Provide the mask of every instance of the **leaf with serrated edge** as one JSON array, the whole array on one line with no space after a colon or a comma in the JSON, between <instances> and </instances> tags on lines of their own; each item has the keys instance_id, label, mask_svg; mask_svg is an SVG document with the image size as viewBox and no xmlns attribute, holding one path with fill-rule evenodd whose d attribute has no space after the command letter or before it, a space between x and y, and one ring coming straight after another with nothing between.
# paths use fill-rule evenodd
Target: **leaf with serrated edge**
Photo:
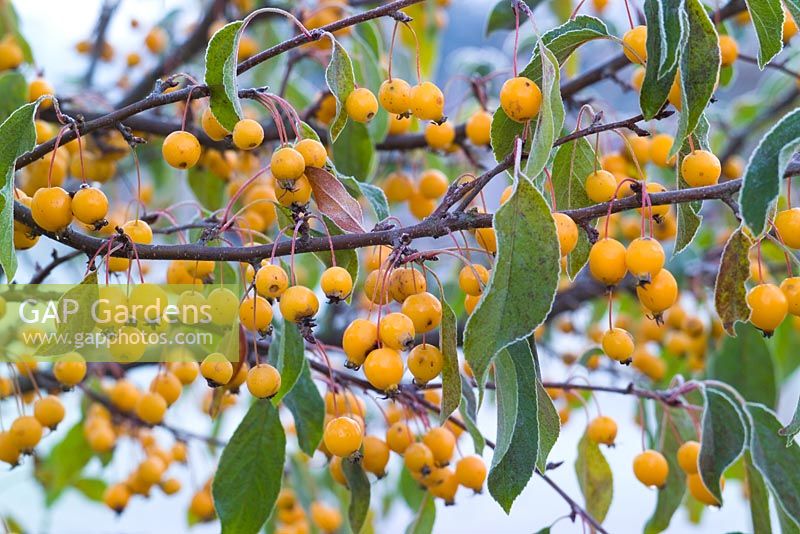
<instances>
[{"instance_id":1,"label":"leaf with serrated edge","mask_svg":"<svg viewBox=\"0 0 800 534\"><path fill-rule=\"evenodd\" d=\"M787 114L765 134L752 154L744 173L742 186L739 197L739 202L744 222L757 237L765 230L768 213L778 196L783 175L789 162L787 155L793 153L800 145L800 108L797 108Z\"/></svg>"},{"instance_id":2,"label":"leaf with serrated edge","mask_svg":"<svg viewBox=\"0 0 800 534\"><path fill-rule=\"evenodd\" d=\"M330 127L330 142L335 142L348 120L346 111L344 107L347 98L355 87L355 77L351 58L347 52L333 35L327 34L333 43L331 57L325 73L326 82L337 103L337 113Z\"/></svg>"},{"instance_id":3,"label":"leaf with serrated edge","mask_svg":"<svg viewBox=\"0 0 800 534\"><path fill-rule=\"evenodd\" d=\"M258 532L266 521L273 509L280 489L285 461L285 434L276 408L268 400L258 400L252 404L223 451L212 485L212 492L216 511L220 519L222 533Z\"/></svg>"},{"instance_id":4,"label":"leaf with serrated edge","mask_svg":"<svg viewBox=\"0 0 800 534\"><path fill-rule=\"evenodd\" d=\"M210 92L210 106L213 114L222 126L231 132L235 125L242 117L242 109L238 94L237 72L236 74L240 30L244 21L234 21L224 26L215 33L209 41L206 51L205 60L205 82Z\"/></svg>"},{"instance_id":5,"label":"leaf with serrated edge","mask_svg":"<svg viewBox=\"0 0 800 534\"><path fill-rule=\"evenodd\" d=\"M551 309L557 288L560 269L560 250L554 222L549 207L539 191L528 180L520 179L511 197L494 215L494 227L498 237L498 253L489 283L477 307L468 319L464 336L464 354L474 373L481 395L490 363L498 352L509 345L530 335L544 320Z\"/></svg>"},{"instance_id":6,"label":"leaf with serrated edge","mask_svg":"<svg viewBox=\"0 0 800 534\"><path fill-rule=\"evenodd\" d=\"M581 490L586 503L585 507L588 513L600 523L604 520L612 501L613 495L613 477L611 469L598 444L592 441L585 432L578 445L578 453L575 465L575 470Z\"/></svg>"},{"instance_id":7,"label":"leaf with serrated edge","mask_svg":"<svg viewBox=\"0 0 800 534\"><path fill-rule=\"evenodd\" d=\"M720 479L726 469L738 459L744 450L746 431L745 424L741 410L726 392L711 386L705 386L702 391L705 403L702 421L701 446L699 457L699 473L705 485L718 502L722 503Z\"/></svg>"},{"instance_id":8,"label":"leaf with serrated edge","mask_svg":"<svg viewBox=\"0 0 800 534\"><path fill-rule=\"evenodd\" d=\"M539 426L538 419L537 388L531 386L536 380L535 363L527 340L521 340L498 353L495 365L497 392L497 441L487 481L489 491L493 498L499 503L506 513L510 513L512 504L526 486L535 471L538 454L538 436Z\"/></svg>"},{"instance_id":9,"label":"leaf with serrated edge","mask_svg":"<svg viewBox=\"0 0 800 534\"><path fill-rule=\"evenodd\" d=\"M306 171L306 175L311 185L314 195L314 199L320 212L327 217L345 232L359 233L364 232L363 225L363 215L360 204L349 194L342 183L331 173L323 169L308 167Z\"/></svg>"},{"instance_id":10,"label":"leaf with serrated edge","mask_svg":"<svg viewBox=\"0 0 800 534\"><path fill-rule=\"evenodd\" d=\"M750 310L746 300L746 282L750 275L750 263L748 257L749 250L752 245L752 240L739 227L730 236L723 250L715 285L714 294L715 309L724 327L729 335L735 336L735 326L737 322L747 320L750 314Z\"/></svg>"}]
</instances>

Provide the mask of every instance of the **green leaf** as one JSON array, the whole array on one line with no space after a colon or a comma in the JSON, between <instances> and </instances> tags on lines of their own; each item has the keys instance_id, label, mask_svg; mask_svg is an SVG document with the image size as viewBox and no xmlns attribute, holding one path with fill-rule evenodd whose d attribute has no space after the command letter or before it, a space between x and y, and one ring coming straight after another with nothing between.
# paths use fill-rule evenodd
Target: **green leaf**
<instances>
[{"instance_id":1,"label":"green leaf","mask_svg":"<svg viewBox=\"0 0 800 534\"><path fill-rule=\"evenodd\" d=\"M543 473L545 472L548 458L550 452L553 448L559 436L561 427L561 423L559 415L552 400L543 386L540 379L537 376L537 391L536 396L538 408L538 418L539 428L538 435L539 439L536 465L538 470Z\"/></svg>"},{"instance_id":2,"label":"green leaf","mask_svg":"<svg viewBox=\"0 0 800 534\"><path fill-rule=\"evenodd\" d=\"M368 201L374 212L378 221L382 221L386 219L390 216L388 199L381 188L368 183L359 183L360 190L363 195Z\"/></svg>"},{"instance_id":3,"label":"green leaf","mask_svg":"<svg viewBox=\"0 0 800 534\"><path fill-rule=\"evenodd\" d=\"M277 409L267 400L257 400L251 406L222 453L212 486L215 508L220 519L222 533L255 533L259 531L273 510L281 486L285 457L286 439Z\"/></svg>"},{"instance_id":4,"label":"green leaf","mask_svg":"<svg viewBox=\"0 0 800 534\"><path fill-rule=\"evenodd\" d=\"M759 68L763 70L766 64L778 54L780 53L784 45L782 32L776 30L782 27L784 20L784 13L781 0L746 0L747 7L750 12L750 16L759 44L758 62Z\"/></svg>"},{"instance_id":5,"label":"green leaf","mask_svg":"<svg viewBox=\"0 0 800 534\"><path fill-rule=\"evenodd\" d=\"M415 480L407 469L401 469L398 483L400 495L411 510L418 510L421 506L424 498L427 493L421 486L420 483Z\"/></svg>"},{"instance_id":6,"label":"green leaf","mask_svg":"<svg viewBox=\"0 0 800 534\"><path fill-rule=\"evenodd\" d=\"M97 284L97 271L92 271L78 284L73 286L62 294L57 303L57 309L63 310L67 304L77 303L77 312L70 315L69 321L58 321L56 335L37 347L35 355L40 356L55 356L67 353L82 348L73 341L77 336L86 332L92 332L97 326L93 305L99 299L99 290Z\"/></svg>"},{"instance_id":7,"label":"green leaf","mask_svg":"<svg viewBox=\"0 0 800 534\"><path fill-rule=\"evenodd\" d=\"M578 453L575 465L575 469L579 484L586 503L585 510L600 523L605 519L613 497L613 477L611 469L598 444L592 441L585 432L578 445Z\"/></svg>"},{"instance_id":8,"label":"green leaf","mask_svg":"<svg viewBox=\"0 0 800 534\"><path fill-rule=\"evenodd\" d=\"M496 31L503 30L514 30L516 18L512 7L512 3L508 0L499 0L492 9L487 20L485 31L485 35L487 36ZM544 0L523 0L532 11ZM524 12L520 12L519 17L519 22L521 26L528 17Z\"/></svg>"},{"instance_id":9,"label":"green leaf","mask_svg":"<svg viewBox=\"0 0 800 534\"><path fill-rule=\"evenodd\" d=\"M711 99L717 82L720 65L720 52L717 32L704 7L700 0L685 0L685 10L682 14L687 32L680 61L682 110L679 117L678 132L670 152L670 157L677 154L687 137L693 133Z\"/></svg>"},{"instance_id":10,"label":"green leaf","mask_svg":"<svg viewBox=\"0 0 800 534\"><path fill-rule=\"evenodd\" d=\"M526 340L521 340L501 351L496 358L495 367L497 399L497 441L488 478L488 489L493 498L499 503L506 513L510 512L513 503L528 483L536 467L538 452L538 417L537 388L531 386L537 380L533 355Z\"/></svg>"},{"instance_id":11,"label":"green leaf","mask_svg":"<svg viewBox=\"0 0 800 534\"><path fill-rule=\"evenodd\" d=\"M340 172L354 177L361 182L366 181L374 170L376 162L376 155L374 143L369 134L367 127L363 124L351 121L341 131L341 133L333 144L333 160Z\"/></svg>"},{"instance_id":12,"label":"green leaf","mask_svg":"<svg viewBox=\"0 0 800 534\"><path fill-rule=\"evenodd\" d=\"M6 275L7 283L11 282L15 276L18 264L13 242L14 220L14 179L15 163L18 157L31 150L35 146L36 134L34 124L34 118L39 101L21 106L0 124L0 167L4 176L2 186L0 186L0 263Z\"/></svg>"},{"instance_id":13,"label":"green leaf","mask_svg":"<svg viewBox=\"0 0 800 534\"><path fill-rule=\"evenodd\" d=\"M348 509L348 515L350 526L354 534L359 534L364 526L369 511L370 501L370 484L366 474L360 462L356 462L349 459L342 459L342 466L350 493L350 501Z\"/></svg>"},{"instance_id":14,"label":"green leaf","mask_svg":"<svg viewBox=\"0 0 800 534\"><path fill-rule=\"evenodd\" d=\"M800 144L800 107L785 115L771 130L764 135L751 156L744 174L742 187L739 198L743 220L755 235L760 235L765 230L767 217L773 203L777 198L785 170L791 155Z\"/></svg>"},{"instance_id":15,"label":"green leaf","mask_svg":"<svg viewBox=\"0 0 800 534\"><path fill-rule=\"evenodd\" d=\"M778 518L782 534L796 534L800 533L800 525L787 515L782 508L778 505L777 510Z\"/></svg>"},{"instance_id":16,"label":"green leaf","mask_svg":"<svg viewBox=\"0 0 800 534\"><path fill-rule=\"evenodd\" d=\"M704 484L721 505L722 503L720 479L726 469L740 457L745 447L746 428L742 415L735 402L723 391L714 387L706 386L703 390L705 405L702 421L701 446L699 457L699 472Z\"/></svg>"},{"instance_id":17,"label":"green leaf","mask_svg":"<svg viewBox=\"0 0 800 534\"><path fill-rule=\"evenodd\" d=\"M528 180L520 179L509 201L494 214L494 227L498 237L498 252L490 280L481 300L466 324L464 339L464 354L472 369L482 395L486 375L491 361L499 351L511 344L530 335L549 313L557 288L560 269L560 250L554 222L549 207L539 191Z\"/></svg>"},{"instance_id":18,"label":"green leaf","mask_svg":"<svg viewBox=\"0 0 800 534\"><path fill-rule=\"evenodd\" d=\"M588 197L585 190L585 178L595 170L595 153L589 141L583 137L578 140L566 143L559 147L554 158L552 172L552 181L556 198L556 205L559 210L576 209L586 207L594 204ZM577 245L568 258L568 273L572 278L580 271L587 261L591 245L585 231L580 231Z\"/></svg>"},{"instance_id":19,"label":"green leaf","mask_svg":"<svg viewBox=\"0 0 800 534\"><path fill-rule=\"evenodd\" d=\"M90 478L83 478L74 482L73 486L85 496L92 501L98 502L102 502L104 493L107 487L106 482L100 479Z\"/></svg>"},{"instance_id":20,"label":"green leaf","mask_svg":"<svg viewBox=\"0 0 800 534\"><path fill-rule=\"evenodd\" d=\"M28 85L24 77L21 73L14 71L10 71L0 75L0 121L4 121L17 109L24 105L27 101Z\"/></svg>"},{"instance_id":21,"label":"green leaf","mask_svg":"<svg viewBox=\"0 0 800 534\"><path fill-rule=\"evenodd\" d=\"M383 57L384 48L383 41L383 37L381 33L381 28L379 20L374 19L362 24L359 24L354 27L355 32L374 57L379 58ZM380 79L377 84L378 86L384 80Z\"/></svg>"},{"instance_id":22,"label":"green leaf","mask_svg":"<svg viewBox=\"0 0 800 534\"><path fill-rule=\"evenodd\" d=\"M690 203L681 203L677 205L677 218L676 241L673 250L673 256L678 254L687 248L692 242L699 231L702 218Z\"/></svg>"},{"instance_id":23,"label":"green leaf","mask_svg":"<svg viewBox=\"0 0 800 534\"><path fill-rule=\"evenodd\" d=\"M333 43L331 57L325 73L326 82L337 103L337 113L330 127L330 139L334 144L347 123L347 114L344 106L347 98L355 87L355 78L352 61L348 53L333 36L329 35ZM355 174L346 171L347 174Z\"/></svg>"},{"instance_id":24,"label":"green leaf","mask_svg":"<svg viewBox=\"0 0 800 534\"><path fill-rule=\"evenodd\" d=\"M224 199L226 183L211 171L200 167L192 167L187 172L188 184L199 203L206 209L210 211L217 211L225 205Z\"/></svg>"},{"instance_id":25,"label":"green leaf","mask_svg":"<svg viewBox=\"0 0 800 534\"><path fill-rule=\"evenodd\" d=\"M648 29L646 46L648 58L654 58L646 64L645 75L640 96L640 105L645 119L652 119L666 102L677 72L681 49L681 43L684 38L684 26L681 14L684 9L684 0L645 0L644 11Z\"/></svg>"},{"instance_id":26,"label":"green leaf","mask_svg":"<svg viewBox=\"0 0 800 534\"><path fill-rule=\"evenodd\" d=\"M658 404L656 408L662 443L660 451L666 459L669 465L668 477L664 487L659 490L655 510L645 526L644 534L656 534L666 530L669 526L672 518L679 507L686 491L685 476L677 461L677 450L684 441L695 439L695 430L691 419L685 409L671 408ZM665 410L669 410L668 414Z\"/></svg>"},{"instance_id":27,"label":"green leaf","mask_svg":"<svg viewBox=\"0 0 800 534\"><path fill-rule=\"evenodd\" d=\"M793 445L796 434L800 433L800 399L798 399L798 403L795 409L793 417L790 423L784 427L780 429L779 434L782 436L786 436L787 440L787 447Z\"/></svg>"},{"instance_id":28,"label":"green leaf","mask_svg":"<svg viewBox=\"0 0 800 534\"><path fill-rule=\"evenodd\" d=\"M481 455L485 446L485 439L482 434L476 423L477 401L472 388L464 375L461 376L462 384L461 389L462 393L461 402L459 406L459 411L462 420L473 440L474 448L476 454Z\"/></svg>"},{"instance_id":29,"label":"green leaf","mask_svg":"<svg viewBox=\"0 0 800 534\"><path fill-rule=\"evenodd\" d=\"M761 405L748 402L746 411L751 422L750 443L750 451L754 465L762 475L767 485L770 489L780 509L796 523L800 523L800 500L797 495L800 487L800 472L797 468L800 463L800 446L794 441L787 447L783 439L778 435L781 425L774 412Z\"/></svg>"},{"instance_id":30,"label":"green leaf","mask_svg":"<svg viewBox=\"0 0 800 534\"><path fill-rule=\"evenodd\" d=\"M305 348L303 339L294 323L284 320L280 329L280 333L277 337L278 346L277 358L274 364L281 376L281 386L277 394L271 399L274 406L278 406L282 399L292 390L300 376L305 360ZM277 340L273 335L273 343Z\"/></svg>"},{"instance_id":31,"label":"green leaf","mask_svg":"<svg viewBox=\"0 0 800 534\"><path fill-rule=\"evenodd\" d=\"M429 492L425 493L416 516L411 524L405 530L405 534L429 534L432 532L436 517L436 509L434 499Z\"/></svg>"},{"instance_id":32,"label":"green leaf","mask_svg":"<svg viewBox=\"0 0 800 534\"><path fill-rule=\"evenodd\" d=\"M369 183L357 181L354 177L341 174L337 169L336 174L337 178L342 182L352 196L357 198L362 196L366 198L376 216L377 221L382 221L390 216L388 199L382 189Z\"/></svg>"},{"instance_id":33,"label":"green leaf","mask_svg":"<svg viewBox=\"0 0 800 534\"><path fill-rule=\"evenodd\" d=\"M777 400L776 372L771 352L767 343L760 331L748 323L736 325L736 337L725 337L721 348L709 362L708 377L727 383L736 389L745 399L774 408Z\"/></svg>"},{"instance_id":34,"label":"green leaf","mask_svg":"<svg viewBox=\"0 0 800 534\"><path fill-rule=\"evenodd\" d=\"M458 407L462 396L457 346L458 342L457 333L457 317L451 306L447 302L443 293L440 299L442 303L442 319L439 330L440 336L440 349L444 361L441 374L442 384L442 395L440 413L440 421L442 425Z\"/></svg>"},{"instance_id":35,"label":"green leaf","mask_svg":"<svg viewBox=\"0 0 800 534\"><path fill-rule=\"evenodd\" d=\"M35 476L45 489L46 504L50 505L56 501L66 488L78 481L85 466L92 458L93 454L86 440L82 424L78 423L69 429L63 439L52 448L46 458L35 465Z\"/></svg>"},{"instance_id":36,"label":"green leaf","mask_svg":"<svg viewBox=\"0 0 800 534\"><path fill-rule=\"evenodd\" d=\"M525 170L526 174L533 179L541 173L549 159L553 144L562 128L564 120L564 108L560 91L560 75L558 59L543 44L540 39L537 46L542 62L542 80L541 89L543 98Z\"/></svg>"},{"instance_id":37,"label":"green leaf","mask_svg":"<svg viewBox=\"0 0 800 534\"><path fill-rule=\"evenodd\" d=\"M381 84L386 78L386 73L382 67L379 59L382 55L381 37L374 25L378 22L373 20L367 23L358 25L350 37L351 41L351 50L354 60L354 66L359 75L358 79L363 80L361 86L369 88L377 96ZM372 140L377 143L384 140L388 134L389 122L389 113L378 113L367 125L367 129ZM370 42L369 44L361 35L365 33Z\"/></svg>"},{"instance_id":38,"label":"green leaf","mask_svg":"<svg viewBox=\"0 0 800 534\"><path fill-rule=\"evenodd\" d=\"M213 114L220 124L231 132L235 125L242 117L242 109L238 94L237 72L236 74L240 30L244 21L234 21L224 26L213 35L208 44L205 57L205 75L204 80L210 91L210 107Z\"/></svg>"},{"instance_id":39,"label":"green leaf","mask_svg":"<svg viewBox=\"0 0 800 534\"><path fill-rule=\"evenodd\" d=\"M731 335L735 335L734 327L738 321L747 321L751 312L746 301L746 282L750 275L750 263L748 257L749 250L752 245L751 240L739 226L730 236L723 250L715 285L714 294L715 309L726 331Z\"/></svg>"},{"instance_id":40,"label":"green leaf","mask_svg":"<svg viewBox=\"0 0 800 534\"><path fill-rule=\"evenodd\" d=\"M674 72L679 62L681 54L680 45L683 39L685 31L684 22L679 15L685 8L685 0L658 0L658 32L656 32L661 41L657 56L650 56L648 48L648 57L659 57L659 77L663 77L669 72ZM650 19L647 19L648 33L649 38L651 28Z\"/></svg>"},{"instance_id":41,"label":"green leaf","mask_svg":"<svg viewBox=\"0 0 800 534\"><path fill-rule=\"evenodd\" d=\"M589 364L591 360L594 356L601 356L605 353L601 348L597 347L593 347L585 351L579 358L578 363L583 366L589 368Z\"/></svg>"},{"instance_id":42,"label":"green leaf","mask_svg":"<svg viewBox=\"0 0 800 534\"><path fill-rule=\"evenodd\" d=\"M750 508L754 534L767 534L772 533L769 504L769 494L763 478L753 464L750 452L746 451L744 457L744 461L746 472L746 479L750 504Z\"/></svg>"},{"instance_id":43,"label":"green leaf","mask_svg":"<svg viewBox=\"0 0 800 534\"><path fill-rule=\"evenodd\" d=\"M609 37L608 29L603 22L596 18L584 15L579 15L573 19L545 33L542 37L542 41L549 51L553 53L562 66L573 52L582 45L596 39ZM502 108L498 108L493 119L491 133L492 146L495 157L498 161L507 156L512 151L515 138L521 135L524 125L513 121L503 112ZM541 86L542 78L542 62L537 48L530 62L519 74L532 80Z\"/></svg>"},{"instance_id":44,"label":"green leaf","mask_svg":"<svg viewBox=\"0 0 800 534\"><path fill-rule=\"evenodd\" d=\"M316 141L321 142L319 135L315 129L307 123L301 120L298 125L303 139L311 139Z\"/></svg>"},{"instance_id":45,"label":"green leaf","mask_svg":"<svg viewBox=\"0 0 800 534\"><path fill-rule=\"evenodd\" d=\"M312 457L321 441L323 433L325 409L324 402L312 378L308 362L304 359L299 376L294 386L283 399L283 403L293 415L299 445L302 451Z\"/></svg>"}]
</instances>

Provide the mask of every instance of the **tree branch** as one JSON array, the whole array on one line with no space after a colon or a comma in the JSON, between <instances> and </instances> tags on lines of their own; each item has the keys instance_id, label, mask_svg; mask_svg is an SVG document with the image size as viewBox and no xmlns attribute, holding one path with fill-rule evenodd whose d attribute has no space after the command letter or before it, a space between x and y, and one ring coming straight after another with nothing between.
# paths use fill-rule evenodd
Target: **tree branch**
<instances>
[{"instance_id":1,"label":"tree branch","mask_svg":"<svg viewBox=\"0 0 800 534\"><path fill-rule=\"evenodd\" d=\"M185 41L178 46L168 55L163 58L158 64L145 74L142 78L117 105L117 107L125 107L148 95L152 91L154 82L161 76L169 74L175 69L186 62L198 52L204 49L208 41L208 32L214 22L222 15L228 0L213 0L202 19L197 24Z\"/></svg>"},{"instance_id":2,"label":"tree branch","mask_svg":"<svg viewBox=\"0 0 800 534\"><path fill-rule=\"evenodd\" d=\"M237 72L242 73L271 58L309 42L320 39L327 32L332 32L380 17L392 14L403 8L424 1L422 0L396 0L383 6L348 17L311 31L311 37L301 34L254 56L238 65ZM190 99L197 99L209 96L209 88L203 84L184 88L166 94L162 93L151 94L143 99L120 108L108 114L80 125L80 133L83 135L99 129L111 127L117 123L122 122L132 116L153 108ZM52 151L55 146L55 139L51 139L18 158L14 167L18 170L35 161ZM77 138L76 132L71 129L62 136L61 142L65 144ZM253 89L240 91L240 97L245 98L252 95Z\"/></svg>"},{"instance_id":3,"label":"tree branch","mask_svg":"<svg viewBox=\"0 0 800 534\"><path fill-rule=\"evenodd\" d=\"M95 40L91 52L88 68L84 78L84 86L90 87L92 83L98 62L102 54L106 39L105 37L113 15L120 4L122 0L104 0L95 31Z\"/></svg>"},{"instance_id":4,"label":"tree branch","mask_svg":"<svg viewBox=\"0 0 800 534\"><path fill-rule=\"evenodd\" d=\"M290 254L293 248L295 253L327 251L331 246L337 250L354 249L377 245L393 245L410 240L427 237L437 238L453 232L492 226L493 215L467 212L433 214L416 225L369 232L337 235L330 237L309 237L299 240L293 245L291 239L283 239L275 246L271 244L248 247L222 247L197 244L161 245L136 245L136 254L142 260L204 260L254 262L270 256L273 252L278 257ZM741 189L742 180L738 179L710 186L655 193L649 196L653 205L675 204L703 200L720 199ZM62 243L92 255L108 244L108 240L85 235L69 227L59 235L40 229L35 223L28 208L15 201L14 209L15 219L45 235ZM607 214L641 208L641 199L634 195L622 199L578 209L562 211L578 223L595 219ZM794 155L787 169L786 176L800 175L800 156ZM114 256L132 257L133 251L130 244L124 243L122 247L113 253ZM510 166L510 156L502 163L482 176L492 173L498 174Z\"/></svg>"},{"instance_id":5,"label":"tree branch","mask_svg":"<svg viewBox=\"0 0 800 534\"><path fill-rule=\"evenodd\" d=\"M561 88L562 98L567 100L580 91L608 77L631 64L623 53L619 53L601 64L564 83ZM746 6L743 0L732 0L716 12L710 15L710 19L721 21L732 17L745 10Z\"/></svg>"},{"instance_id":6,"label":"tree branch","mask_svg":"<svg viewBox=\"0 0 800 534\"><path fill-rule=\"evenodd\" d=\"M83 254L83 251L79 250L75 250L63 255L58 255L57 251L54 249L51 255L52 260L46 265L42 267L37 267L37 269L33 276L28 283L30 285L43 283L46 279L57 267L74 259Z\"/></svg>"},{"instance_id":7,"label":"tree branch","mask_svg":"<svg viewBox=\"0 0 800 534\"><path fill-rule=\"evenodd\" d=\"M237 67L237 74L241 74L265 61L304 44L318 40L328 33L333 33L342 29L377 18L390 15L408 6L419 3L425 0L395 0L384 5L334 22L317 29L310 30L308 35L301 33L290 39L261 52L240 63Z\"/></svg>"}]
</instances>

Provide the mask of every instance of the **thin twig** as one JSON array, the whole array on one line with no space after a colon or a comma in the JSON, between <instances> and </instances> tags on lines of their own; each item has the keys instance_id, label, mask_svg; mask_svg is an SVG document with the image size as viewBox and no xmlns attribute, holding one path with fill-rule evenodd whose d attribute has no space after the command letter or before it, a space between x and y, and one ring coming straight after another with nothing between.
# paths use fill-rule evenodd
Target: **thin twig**
<instances>
[{"instance_id":1,"label":"thin twig","mask_svg":"<svg viewBox=\"0 0 800 534\"><path fill-rule=\"evenodd\" d=\"M99 60L102 55L104 47L106 43L106 34L112 18L122 0L105 0L102 6L95 31L95 40L93 44L90 56L89 65L84 80L84 87L91 87L93 80Z\"/></svg>"}]
</instances>

